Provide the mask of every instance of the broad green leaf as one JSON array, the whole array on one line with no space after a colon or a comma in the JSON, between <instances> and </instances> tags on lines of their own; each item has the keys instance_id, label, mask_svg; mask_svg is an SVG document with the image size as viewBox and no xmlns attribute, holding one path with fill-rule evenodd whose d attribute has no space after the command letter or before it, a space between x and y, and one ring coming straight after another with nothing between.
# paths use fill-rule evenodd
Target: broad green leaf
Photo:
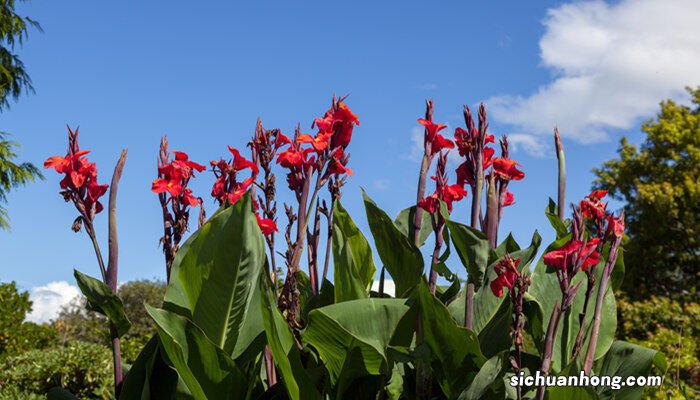
<instances>
[{"instance_id":1,"label":"broad green leaf","mask_svg":"<svg viewBox=\"0 0 700 400\"><path fill-rule=\"evenodd\" d=\"M661 352L633 344L622 341L614 341L605 357L597 362L594 369L598 376L620 376L624 382L627 377L634 376L642 376L646 377L651 375L652 366L656 366L660 376L665 371L667 366L665 358ZM643 387L639 386L625 386L615 390L608 386L598 386L597 391L600 399L632 400L641 398L643 391Z\"/></svg>"},{"instance_id":2,"label":"broad green leaf","mask_svg":"<svg viewBox=\"0 0 700 400\"><path fill-rule=\"evenodd\" d=\"M125 313L122 301L119 298L107 285L100 281L87 275L83 274L77 270L74 270L74 275L78 285L82 293L88 300L88 306L91 310L99 312L107 317L116 329L119 337L123 335L131 328L131 323Z\"/></svg>"},{"instance_id":3,"label":"broad green leaf","mask_svg":"<svg viewBox=\"0 0 700 400\"><path fill-rule=\"evenodd\" d=\"M340 202L336 201L335 209L333 217L333 239L332 243L334 266L334 294L336 303L352 300L368 298L376 271L372 255L372 250L363 234L355 224Z\"/></svg>"},{"instance_id":4,"label":"broad green leaf","mask_svg":"<svg viewBox=\"0 0 700 400\"><path fill-rule=\"evenodd\" d=\"M315 347L329 372L333 384L342 377L347 380L365 375L375 375L388 372L387 348L397 333L397 328L409 312L410 307L406 299L371 298L340 303L316 309L310 312L307 326L302 335L303 343ZM409 345L412 337L412 331L401 333L403 341L402 345ZM359 351L357 359L352 359L353 351ZM412 314L408 320L416 321Z\"/></svg>"},{"instance_id":5,"label":"broad green leaf","mask_svg":"<svg viewBox=\"0 0 700 400\"><path fill-rule=\"evenodd\" d=\"M164 308L189 318L202 329L208 338L228 354L241 353L240 349L236 350L236 344L254 296L254 289L265 263L265 249L262 235L257 224L249 192L237 202L220 210L189 238L179 250L174 262L169 285L165 297Z\"/></svg>"},{"instance_id":6,"label":"broad green leaf","mask_svg":"<svg viewBox=\"0 0 700 400\"><path fill-rule=\"evenodd\" d=\"M502 378L508 366L508 351L505 351L492 357L484 363L471 384L466 390L461 393L458 400L475 400L503 398L503 382Z\"/></svg>"},{"instance_id":7,"label":"broad green leaf","mask_svg":"<svg viewBox=\"0 0 700 400\"><path fill-rule=\"evenodd\" d=\"M392 370L391 376L388 383L385 387L387 398L390 400L399 400L403 394L404 384L404 365L400 363L396 363Z\"/></svg>"},{"instance_id":8,"label":"broad green leaf","mask_svg":"<svg viewBox=\"0 0 700 400\"><path fill-rule=\"evenodd\" d=\"M559 218L557 205L553 199L549 198L548 206L545 209L545 215L549 221L551 225L555 230L557 239L567 235L568 231L568 227L570 224L570 220L561 221Z\"/></svg>"},{"instance_id":9,"label":"broad green leaf","mask_svg":"<svg viewBox=\"0 0 700 400\"><path fill-rule=\"evenodd\" d=\"M429 348L430 352L431 365L435 378L448 398L456 398L464 389L470 385L479 370L486 360L479 348L479 344L476 334L472 331L457 325L450 315L446 307L435 297L429 291L427 283L423 279L414 293L419 303L418 317L421 325L423 336L423 344Z\"/></svg>"},{"instance_id":10,"label":"broad green leaf","mask_svg":"<svg viewBox=\"0 0 700 400\"><path fill-rule=\"evenodd\" d=\"M417 206L412 206L405 209L401 210L394 220L394 222L399 231L405 235L409 240L413 240L413 227ZM421 220L422 220L420 233L419 236L419 247L423 245L433 232L430 214L423 211Z\"/></svg>"},{"instance_id":11,"label":"broad green leaf","mask_svg":"<svg viewBox=\"0 0 700 400\"><path fill-rule=\"evenodd\" d=\"M148 400L152 398L159 398L166 399L173 398L178 388L178 383L179 377L176 371L166 364L161 355L161 346L157 334L150 339L142 349L134 363L127 373L123 382L120 394L120 399L125 400L139 399L144 400ZM184 398L180 393L178 398Z\"/></svg>"},{"instance_id":12,"label":"broad green leaf","mask_svg":"<svg viewBox=\"0 0 700 400\"><path fill-rule=\"evenodd\" d=\"M236 361L239 366L254 361L264 348L265 344L265 333L262 315L259 311L261 299L259 284L256 282L252 289L251 301L245 314L243 323L241 326L238 338L235 344L231 357Z\"/></svg>"},{"instance_id":13,"label":"broad green leaf","mask_svg":"<svg viewBox=\"0 0 700 400\"><path fill-rule=\"evenodd\" d=\"M553 372L558 372L571 361L573 349L580 325L579 316L583 309L586 287L586 275L580 271L573 279L571 285L574 286L583 280L570 308L562 317L556 334L553 349L552 366ZM532 283L529 292L536 300L541 307L543 313L542 330L546 331L554 306L557 301L561 303L561 295L560 286L555 273L545 266L541 257L532 275ZM616 304L613 292L610 283L604 297L601 314L601 319L598 343L596 347L595 359L602 357L608 350L612 343L617 325ZM599 285L596 285L588 305L585 322L587 330L582 352L588 347L589 335L594 312L595 302ZM570 234L556 240L545 250L545 254L564 245L570 238ZM601 256L600 264L596 267L596 283L600 281L605 256ZM608 253L604 248L603 254ZM541 342L537 345L541 348Z\"/></svg>"},{"instance_id":14,"label":"broad green leaf","mask_svg":"<svg viewBox=\"0 0 700 400\"><path fill-rule=\"evenodd\" d=\"M417 247L415 247L411 239L401 232L384 211L382 210L363 192L364 202L369 226L374 239L377 252L382 262L394 281L396 288L396 297L402 297L419 283L424 267L424 263L422 255Z\"/></svg>"},{"instance_id":15,"label":"broad green leaf","mask_svg":"<svg viewBox=\"0 0 700 400\"><path fill-rule=\"evenodd\" d=\"M502 351L511 347L511 342L510 331L512 324L512 305L510 300L506 298L501 303L496 313L478 333L478 337L481 349L484 356L489 358L493 357ZM504 297L508 297L508 294L504 292Z\"/></svg>"},{"instance_id":16,"label":"broad green leaf","mask_svg":"<svg viewBox=\"0 0 700 400\"><path fill-rule=\"evenodd\" d=\"M320 400L320 396L310 379L301 362L300 353L293 333L280 313L277 307L276 296L272 288L272 284L267 276L263 275L260 279L261 303L261 308L267 341L275 363L280 373L284 387L292 400Z\"/></svg>"},{"instance_id":17,"label":"broad green leaf","mask_svg":"<svg viewBox=\"0 0 700 400\"><path fill-rule=\"evenodd\" d=\"M204 332L188 319L172 312L152 307L146 304L146 310L155 322L160 340L169 360L191 392L195 399L206 399L217 398L240 399L245 397L246 389L246 380L232 359L220 348L205 336Z\"/></svg>"},{"instance_id":18,"label":"broad green leaf","mask_svg":"<svg viewBox=\"0 0 700 400\"><path fill-rule=\"evenodd\" d=\"M482 232L463 224L447 220L446 225L451 235L452 241L462 263L465 267L469 277L469 281L480 287L489 260L489 246L487 237Z\"/></svg>"}]
</instances>

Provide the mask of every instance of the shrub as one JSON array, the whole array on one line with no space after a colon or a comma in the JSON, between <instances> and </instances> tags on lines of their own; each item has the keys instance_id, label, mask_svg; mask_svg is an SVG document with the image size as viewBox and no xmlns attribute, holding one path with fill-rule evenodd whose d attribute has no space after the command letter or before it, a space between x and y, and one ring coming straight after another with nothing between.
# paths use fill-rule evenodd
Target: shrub
<instances>
[{"instance_id":1,"label":"shrub","mask_svg":"<svg viewBox=\"0 0 700 400\"><path fill-rule=\"evenodd\" d=\"M0 385L2 389L0 397L11 398L15 395L21 393L33 399L31 395L45 395L50 388L57 386L64 387L80 398L89 399L108 399L111 386L111 358L109 350L104 346L76 341L71 341L65 346L52 348L48 350L32 350L16 356L8 357L0 363Z\"/></svg>"}]
</instances>

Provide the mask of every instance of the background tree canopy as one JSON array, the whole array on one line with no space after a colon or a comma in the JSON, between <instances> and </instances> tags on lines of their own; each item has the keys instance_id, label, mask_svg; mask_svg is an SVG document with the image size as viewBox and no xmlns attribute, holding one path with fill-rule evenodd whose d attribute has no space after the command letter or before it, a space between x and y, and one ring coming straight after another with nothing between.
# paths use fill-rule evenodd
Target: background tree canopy
<instances>
[{"instance_id":1,"label":"background tree canopy","mask_svg":"<svg viewBox=\"0 0 700 400\"><path fill-rule=\"evenodd\" d=\"M613 198L624 201L627 224L630 240L625 245L625 262L629 269L622 288L632 300L645 299L653 295L667 296L671 298L698 301L700 276L700 88L691 91L692 107L680 105L670 100L661 103L661 110L656 119L648 121L642 126L642 130L647 136L639 148L631 144L623 136L618 152L619 158L608 161L600 168L593 170L597 177L593 185L595 189L607 189Z\"/></svg>"},{"instance_id":2,"label":"background tree canopy","mask_svg":"<svg viewBox=\"0 0 700 400\"><path fill-rule=\"evenodd\" d=\"M16 99L22 94L28 91L33 91L31 80L21 60L14 52L16 46L21 44L26 37L30 26L40 29L39 24L28 17L21 17L15 11L15 0L0 0L0 113L9 107L9 98ZM5 229L9 227L7 212L3 206L7 201L7 194L11 189L42 177L40 171L30 163L19 163L15 162L17 155L15 151L19 147L18 143L8 139L8 134L0 131L0 229Z\"/></svg>"}]
</instances>

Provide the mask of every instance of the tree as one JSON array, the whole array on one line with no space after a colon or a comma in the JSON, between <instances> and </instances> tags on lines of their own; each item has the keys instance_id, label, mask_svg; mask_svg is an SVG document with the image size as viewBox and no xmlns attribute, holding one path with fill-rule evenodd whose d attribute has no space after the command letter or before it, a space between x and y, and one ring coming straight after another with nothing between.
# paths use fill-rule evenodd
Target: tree
<instances>
[{"instance_id":1,"label":"tree","mask_svg":"<svg viewBox=\"0 0 700 400\"><path fill-rule=\"evenodd\" d=\"M650 120L643 124L642 131L647 135L639 149L622 137L617 158L605 162L601 168L593 170L597 177L593 185L595 189L607 189L611 196L626 203L624 207L630 240L625 245L625 263L627 270L622 290L633 300L644 299L654 295L666 296L677 299L698 301L699 296L700 272L700 88L694 90L688 89L692 102L691 107L678 104L670 100L661 103L661 110L655 120Z\"/></svg>"},{"instance_id":2,"label":"tree","mask_svg":"<svg viewBox=\"0 0 700 400\"><path fill-rule=\"evenodd\" d=\"M0 0L0 111L9 106L9 98L17 99L24 92L29 91L33 91L32 82L20 58L13 52L16 46L22 44L27 35L30 26L41 29L38 23L27 17L22 17L17 14L15 10L15 0Z\"/></svg>"},{"instance_id":3,"label":"tree","mask_svg":"<svg viewBox=\"0 0 700 400\"><path fill-rule=\"evenodd\" d=\"M15 11L15 0L0 0L0 112L9 107L9 98L16 99L23 93L33 90L31 80L21 60L14 52L15 47L21 44L27 36L30 25L39 29L39 24L27 17L21 17ZM7 193L12 189L42 177L40 171L31 163L15 163L16 154L15 150L19 145L15 142L7 140L8 134L0 132L0 229L5 229L9 227L6 209L1 206L7 202Z\"/></svg>"}]
</instances>

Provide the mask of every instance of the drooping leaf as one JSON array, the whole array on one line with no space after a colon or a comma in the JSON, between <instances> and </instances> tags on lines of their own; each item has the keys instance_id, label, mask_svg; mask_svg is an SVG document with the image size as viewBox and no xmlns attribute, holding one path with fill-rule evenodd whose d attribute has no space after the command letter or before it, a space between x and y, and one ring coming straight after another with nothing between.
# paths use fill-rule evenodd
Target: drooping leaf
<instances>
[{"instance_id":1,"label":"drooping leaf","mask_svg":"<svg viewBox=\"0 0 700 400\"><path fill-rule=\"evenodd\" d=\"M384 265L394 281L396 288L396 297L403 297L406 293L417 285L423 272L424 262L421 253L414 245L411 239L401 232L384 211L379 208L367 195L363 193L364 202L369 226L373 236L378 254Z\"/></svg>"},{"instance_id":2,"label":"drooping leaf","mask_svg":"<svg viewBox=\"0 0 700 400\"><path fill-rule=\"evenodd\" d=\"M203 331L192 322L184 317L169 311L152 307L146 304L146 310L155 322L160 340L169 360L196 399L224 398L233 399L245 398L247 386L245 378L229 355L207 338Z\"/></svg>"},{"instance_id":3,"label":"drooping leaf","mask_svg":"<svg viewBox=\"0 0 700 400\"><path fill-rule=\"evenodd\" d=\"M321 396L316 389L301 362L299 350L293 333L280 313L276 304L276 296L272 288L272 284L267 276L263 275L259 280L261 296L261 307L267 342L281 376L282 382L287 393L292 400L320 400Z\"/></svg>"},{"instance_id":4,"label":"drooping leaf","mask_svg":"<svg viewBox=\"0 0 700 400\"><path fill-rule=\"evenodd\" d=\"M417 206L412 206L405 209L401 210L394 220L394 223L401 233L411 240L413 240L413 227ZM419 247L423 245L427 239L433 232L430 214L423 211L421 220L422 220L420 233L419 236Z\"/></svg>"},{"instance_id":5,"label":"drooping leaf","mask_svg":"<svg viewBox=\"0 0 700 400\"><path fill-rule=\"evenodd\" d=\"M623 383L629 376L642 377L646 377L651 375L652 366L655 366L658 370L660 375L666 370L667 364L664 356L661 352L623 341L616 341L612 343L606 355L595 364L594 368L598 376L607 376L622 377ZM616 390L609 386L601 386L597 386L598 398L605 400L611 399L622 400L630 400L642 398L643 386L623 386Z\"/></svg>"},{"instance_id":6,"label":"drooping leaf","mask_svg":"<svg viewBox=\"0 0 700 400\"><path fill-rule=\"evenodd\" d=\"M368 298L369 294L376 272L376 268L373 260L371 247L362 233L338 200L336 202L333 220L333 239L332 243L334 266L334 286L335 303L346 301Z\"/></svg>"},{"instance_id":7,"label":"drooping leaf","mask_svg":"<svg viewBox=\"0 0 700 400\"><path fill-rule=\"evenodd\" d=\"M233 354L246 317L253 301L255 284L264 268L265 258L264 242L252 206L250 194L246 194L235 204L222 208L185 242L178 252L174 262L168 287L165 298L164 308L189 318L202 329L208 338L228 354ZM241 354L240 347L235 353Z\"/></svg>"},{"instance_id":8,"label":"drooping leaf","mask_svg":"<svg viewBox=\"0 0 700 400\"><path fill-rule=\"evenodd\" d=\"M118 336L124 335L131 327L131 323L125 313L123 304L121 300L107 285L100 281L87 275L83 274L77 270L74 270L74 275L79 288L88 301L88 307L92 310L105 315L116 329Z\"/></svg>"},{"instance_id":9,"label":"drooping leaf","mask_svg":"<svg viewBox=\"0 0 700 400\"><path fill-rule=\"evenodd\" d=\"M446 225L449 230L456 251L469 276L469 281L480 287L489 260L489 246L487 237L482 232L463 224L452 221L446 221Z\"/></svg>"},{"instance_id":10,"label":"drooping leaf","mask_svg":"<svg viewBox=\"0 0 700 400\"><path fill-rule=\"evenodd\" d=\"M457 325L450 315L446 307L435 297L431 294L426 281L421 281L414 295L419 303L418 319L420 319L423 336L423 343L430 351L430 362L435 378L448 398L456 398L464 389L470 385L479 370L486 360L479 348L479 344L476 334L472 331Z\"/></svg>"},{"instance_id":11,"label":"drooping leaf","mask_svg":"<svg viewBox=\"0 0 700 400\"><path fill-rule=\"evenodd\" d=\"M365 375L375 375L388 372L387 348L392 340L398 333L403 337L403 345L409 345L412 337L412 330L408 332L395 332L405 318L415 322L414 316L407 317L411 307L406 299L371 298L335 304L313 310L309 314L308 325L301 335L304 343L314 347L318 352L330 374L332 384L336 382L342 377L345 381ZM360 353L353 353L356 349Z\"/></svg>"}]
</instances>

